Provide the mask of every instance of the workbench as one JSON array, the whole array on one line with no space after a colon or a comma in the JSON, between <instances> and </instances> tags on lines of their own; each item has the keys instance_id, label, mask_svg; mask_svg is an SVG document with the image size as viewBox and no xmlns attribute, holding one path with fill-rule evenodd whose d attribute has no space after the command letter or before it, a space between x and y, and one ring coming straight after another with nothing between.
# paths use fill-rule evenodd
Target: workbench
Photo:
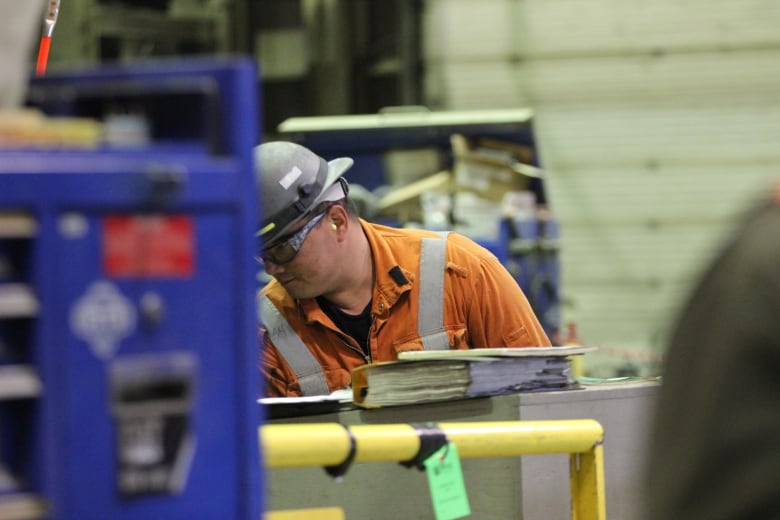
<instances>
[{"instance_id":1,"label":"workbench","mask_svg":"<svg viewBox=\"0 0 780 520\"><path fill-rule=\"evenodd\" d=\"M583 389L535 393L529 393L368 410L351 408L331 413L268 420L267 424L336 422L344 425L482 421L577 419L596 419L605 429L604 457L606 488L607 516L610 520L630 520L639 517L642 495L642 475L649 422L659 385L656 381L641 381L587 385ZM321 468L289 468L269 470L266 474L267 493L265 503L268 511L331 506L342 507L347 518L395 519L432 517L428 484L425 473L393 463L354 464L340 482L336 482ZM463 459L462 466L473 518L543 520L571 519L568 457L562 454L503 458Z\"/></svg>"}]
</instances>

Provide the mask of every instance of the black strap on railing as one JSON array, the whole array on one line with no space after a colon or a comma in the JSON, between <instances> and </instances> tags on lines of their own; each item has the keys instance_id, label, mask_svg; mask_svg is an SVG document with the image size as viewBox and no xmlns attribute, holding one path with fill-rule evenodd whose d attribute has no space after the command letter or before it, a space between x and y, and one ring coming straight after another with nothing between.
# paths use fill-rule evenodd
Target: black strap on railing
<instances>
[{"instance_id":1,"label":"black strap on railing","mask_svg":"<svg viewBox=\"0 0 780 520\"><path fill-rule=\"evenodd\" d=\"M400 464L408 468L415 467L421 471L425 470L424 461L444 446L449 442L445 434L436 423L430 422L424 423L412 423L411 425L415 430L420 440L420 447L416 455L412 459L405 461L401 461Z\"/></svg>"},{"instance_id":2,"label":"black strap on railing","mask_svg":"<svg viewBox=\"0 0 780 520\"><path fill-rule=\"evenodd\" d=\"M324 468L327 474L340 482L345 475L352 464L356 455L357 447L356 439L350 429L346 426L342 425L346 432L347 432L350 443L349 451L344 461L339 464L325 467Z\"/></svg>"}]
</instances>

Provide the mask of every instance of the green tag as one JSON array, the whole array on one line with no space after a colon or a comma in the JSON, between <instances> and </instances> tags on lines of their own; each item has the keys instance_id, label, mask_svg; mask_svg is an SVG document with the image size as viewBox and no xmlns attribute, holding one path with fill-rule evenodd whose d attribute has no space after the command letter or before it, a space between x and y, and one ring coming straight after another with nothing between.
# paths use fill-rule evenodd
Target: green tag
<instances>
[{"instance_id":1,"label":"green tag","mask_svg":"<svg viewBox=\"0 0 780 520\"><path fill-rule=\"evenodd\" d=\"M469 504L457 449L454 444L448 443L426 459L424 464L428 478L436 520L452 520L470 515L470 508Z\"/></svg>"}]
</instances>

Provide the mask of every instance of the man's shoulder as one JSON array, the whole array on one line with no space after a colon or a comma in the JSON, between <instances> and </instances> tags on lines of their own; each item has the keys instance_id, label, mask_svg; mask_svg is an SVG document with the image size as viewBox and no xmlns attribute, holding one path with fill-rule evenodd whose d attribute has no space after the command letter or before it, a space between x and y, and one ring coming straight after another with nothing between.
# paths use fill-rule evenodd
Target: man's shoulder
<instances>
[{"instance_id":1,"label":"man's shoulder","mask_svg":"<svg viewBox=\"0 0 780 520\"><path fill-rule=\"evenodd\" d=\"M448 245L472 247L480 247L473 240L455 231L445 230L440 231L420 228L403 228L390 226L366 221L361 222L366 233L387 240L413 240L420 241L425 238L442 238L442 233L448 233Z\"/></svg>"},{"instance_id":2,"label":"man's shoulder","mask_svg":"<svg viewBox=\"0 0 780 520\"><path fill-rule=\"evenodd\" d=\"M375 253L383 251L387 254L397 258L399 251L417 251L422 240L426 238L442 238L441 232L417 228L399 228L363 221L363 227ZM468 265L472 262L480 262L494 256L490 252L468 237L457 232L451 230L447 236L447 256L449 260L461 264ZM400 256L393 261L400 260Z\"/></svg>"},{"instance_id":3,"label":"man's shoulder","mask_svg":"<svg viewBox=\"0 0 780 520\"><path fill-rule=\"evenodd\" d=\"M405 228L397 227L361 220L362 227L366 233L386 239L420 239L428 237L437 237L437 233L429 230L418 228Z\"/></svg>"}]
</instances>

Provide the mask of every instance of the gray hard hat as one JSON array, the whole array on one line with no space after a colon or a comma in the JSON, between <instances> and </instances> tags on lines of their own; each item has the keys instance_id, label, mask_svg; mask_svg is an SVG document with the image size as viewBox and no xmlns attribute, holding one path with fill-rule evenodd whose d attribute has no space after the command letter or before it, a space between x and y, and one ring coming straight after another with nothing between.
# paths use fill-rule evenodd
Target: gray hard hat
<instances>
[{"instance_id":1,"label":"gray hard hat","mask_svg":"<svg viewBox=\"0 0 780 520\"><path fill-rule=\"evenodd\" d=\"M329 162L303 146L288 141L274 141L258 145L254 151L255 178L260 190L260 222L256 236L265 244L271 243L294 224L314 209L319 203L345 197L348 191L346 180L342 179L342 175L353 165L352 158L337 158Z\"/></svg>"}]
</instances>

